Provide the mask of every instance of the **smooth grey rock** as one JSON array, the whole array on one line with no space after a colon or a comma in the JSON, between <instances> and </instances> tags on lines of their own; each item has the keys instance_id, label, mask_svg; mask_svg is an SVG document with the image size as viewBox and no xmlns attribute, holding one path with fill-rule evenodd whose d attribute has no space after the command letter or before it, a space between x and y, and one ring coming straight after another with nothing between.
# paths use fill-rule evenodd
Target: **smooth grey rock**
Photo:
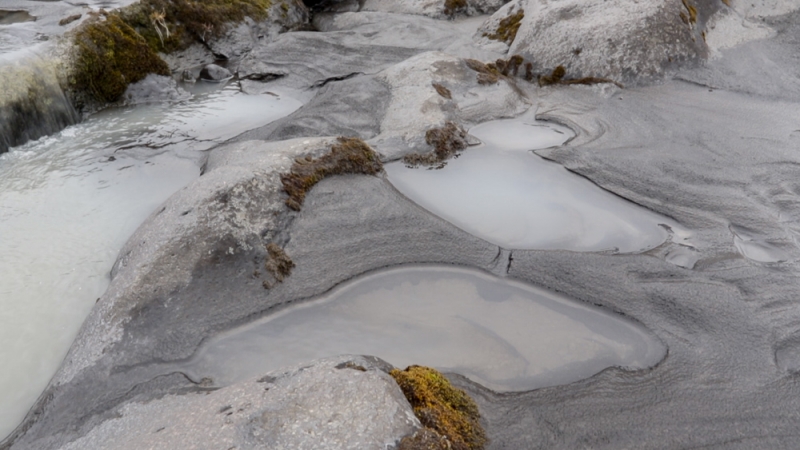
<instances>
[{"instance_id":1,"label":"smooth grey rock","mask_svg":"<svg viewBox=\"0 0 800 450\"><path fill-rule=\"evenodd\" d=\"M107 420L84 436L62 447L63 450L110 449L266 448L275 450L348 449L383 450L421 427L408 402L394 380L382 370L386 364L371 358L355 356L343 356L315 361L298 367L272 372L260 378L240 383L217 390L166 396L146 402L129 402L118 410L118 416Z\"/></svg>"},{"instance_id":2,"label":"smooth grey rock","mask_svg":"<svg viewBox=\"0 0 800 450\"><path fill-rule=\"evenodd\" d=\"M303 90L319 88L328 84L364 75L371 75L420 53L438 50L462 57L485 59L496 59L500 54L477 47L470 37L480 24L480 20L470 20L456 23L396 14L362 12L363 13L323 14L315 18L314 24L324 32L297 32L282 34L274 42L260 46L244 58L238 66L238 76L244 80L243 87L249 93L259 93L269 90L273 84Z\"/></svg>"},{"instance_id":3,"label":"smooth grey rock","mask_svg":"<svg viewBox=\"0 0 800 450\"><path fill-rule=\"evenodd\" d=\"M266 20L256 21L248 17L241 23L230 28L223 37L213 39L209 38L206 43L212 53L218 58L234 59L241 57L262 44L276 38L279 34L305 26L309 20L309 11L301 0L281 0L271 3Z\"/></svg>"},{"instance_id":4,"label":"smooth grey rock","mask_svg":"<svg viewBox=\"0 0 800 450\"><path fill-rule=\"evenodd\" d=\"M447 120L468 126L494 119L519 115L530 107L531 103L510 79L503 79L492 85L480 85L477 80L477 72L467 67L463 59L437 52L430 52L413 57L378 74L376 78L388 86L391 92L391 99L381 123L381 133L369 140L387 160L395 159L413 151L427 152L431 149L425 142L426 130L443 126ZM437 83L450 91L450 98L443 97L434 87Z\"/></svg>"},{"instance_id":5,"label":"smooth grey rock","mask_svg":"<svg viewBox=\"0 0 800 450\"><path fill-rule=\"evenodd\" d=\"M175 80L171 77L150 74L142 80L136 83L129 85L123 97L122 103L126 105L134 105L146 103L154 103L182 101L188 99L191 95L179 86Z\"/></svg>"},{"instance_id":6,"label":"smooth grey rock","mask_svg":"<svg viewBox=\"0 0 800 450\"><path fill-rule=\"evenodd\" d=\"M361 76L327 84L322 87L311 100L294 113L265 127L248 132L236 138L236 140L247 140L256 139L279 140L308 136L356 136L366 140L380 133L381 120L385 113L391 94L389 89L372 76Z\"/></svg>"},{"instance_id":7,"label":"smooth grey rock","mask_svg":"<svg viewBox=\"0 0 800 450\"><path fill-rule=\"evenodd\" d=\"M203 80L210 81L218 82L226 80L232 77L233 75L229 70L223 67L219 66L215 64L209 64L203 67L199 75L199 79Z\"/></svg>"},{"instance_id":8,"label":"smooth grey rock","mask_svg":"<svg viewBox=\"0 0 800 450\"><path fill-rule=\"evenodd\" d=\"M128 241L113 269L111 285L87 319L61 368L23 423L0 448L58 448L82 436L116 414L117 408L129 401L147 402L162 395L193 391L204 386L203 380L189 380L176 363L189 357L207 336L229 329L302 300L312 298L359 274L396 264L427 263L467 264L487 269L495 266L500 249L460 230L411 204L380 177L339 176L321 181L309 194L300 213L288 212L279 174L289 168L294 157L326 152L331 138L309 138L269 143L253 141L235 143L211 152L205 175L176 194L154 213ZM297 266L283 282L275 284L263 268L266 242L278 242ZM274 283L272 289L264 289L263 281Z\"/></svg>"}]
</instances>

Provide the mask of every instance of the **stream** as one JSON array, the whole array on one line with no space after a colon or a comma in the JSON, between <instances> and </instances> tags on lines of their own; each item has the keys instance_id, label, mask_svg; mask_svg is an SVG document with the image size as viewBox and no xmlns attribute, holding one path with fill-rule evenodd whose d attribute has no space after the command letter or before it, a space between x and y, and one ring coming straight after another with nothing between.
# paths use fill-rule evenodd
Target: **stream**
<instances>
[{"instance_id":1,"label":"stream","mask_svg":"<svg viewBox=\"0 0 800 450\"><path fill-rule=\"evenodd\" d=\"M245 131L268 123L295 111L302 103L285 94L244 95L233 85L199 84L185 86L190 92L172 89L172 95L162 95L163 79L141 83L139 98L162 97L173 101L109 108L56 134L14 148L0 156L0 304L0 359L4 364L0 376L0 436L5 436L19 423L58 368L86 316L109 284L109 272L121 247L143 221L168 197L198 177L208 149Z\"/></svg>"}]
</instances>

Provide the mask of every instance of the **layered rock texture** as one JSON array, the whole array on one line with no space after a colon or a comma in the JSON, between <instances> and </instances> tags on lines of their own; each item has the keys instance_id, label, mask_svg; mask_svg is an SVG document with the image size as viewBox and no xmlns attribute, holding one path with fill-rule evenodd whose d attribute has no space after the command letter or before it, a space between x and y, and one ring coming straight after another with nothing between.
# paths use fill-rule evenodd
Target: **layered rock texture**
<instances>
[{"instance_id":1,"label":"layered rock texture","mask_svg":"<svg viewBox=\"0 0 800 450\"><path fill-rule=\"evenodd\" d=\"M613 367L581 382L527 392L497 394L454 373L449 377L474 397L485 423L489 448L798 448L800 350L798 291L800 180L800 60L797 56L800 9L793 1L641 0L514 0L504 5L467 2L463 10L495 15L446 20L445 3L367 1L341 12L322 8L312 20L317 31L289 31L261 39L254 24L246 21L219 43L170 57L207 64L211 52L237 56L228 67L247 93L291 88L308 103L287 118L247 133L211 151L202 176L163 204L130 239L112 270L112 284L91 313L58 373L21 426L0 445L0 449L227 447L306 448L385 448L414 433L419 426L378 360L359 357L331 359L232 386L195 379L180 368L207 338L312 298L362 273L400 264L442 263L469 266L522 280L625 315L649 328L669 349L666 358L654 368L634 371ZM692 232L691 245L665 244L640 255L503 249L470 235L413 204L390 185L381 171L339 171L312 184L299 208L289 208L283 180L295 164L309 164L329 154L341 136L363 140L383 163L434 150L425 133L448 126L462 127L526 113L568 125L577 135L567 145L538 153L622 197L671 218ZM464 135L465 146L478 143Z\"/></svg>"}]
</instances>

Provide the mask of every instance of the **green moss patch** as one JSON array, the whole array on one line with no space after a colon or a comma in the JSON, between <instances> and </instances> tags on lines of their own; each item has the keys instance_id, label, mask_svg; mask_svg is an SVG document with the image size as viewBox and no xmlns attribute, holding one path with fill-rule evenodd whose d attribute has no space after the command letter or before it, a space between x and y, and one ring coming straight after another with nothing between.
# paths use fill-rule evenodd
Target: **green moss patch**
<instances>
[{"instance_id":1,"label":"green moss patch","mask_svg":"<svg viewBox=\"0 0 800 450\"><path fill-rule=\"evenodd\" d=\"M75 45L76 51L73 72L71 79L72 89L81 92L86 92L95 100L106 102L116 101L122 96L128 85L141 80L151 73L162 75L170 75L168 65L148 46L147 42L118 16L114 14L107 14L89 20L82 25L75 34Z\"/></svg>"},{"instance_id":2,"label":"green moss patch","mask_svg":"<svg viewBox=\"0 0 800 450\"><path fill-rule=\"evenodd\" d=\"M427 144L433 147L433 151L425 154L413 153L405 156L404 161L408 166L415 167L420 165L433 166L438 169L444 167L446 161L461 151L467 148L467 132L460 126L451 121L447 121L444 126L430 129L426 133L425 138Z\"/></svg>"},{"instance_id":3,"label":"green moss patch","mask_svg":"<svg viewBox=\"0 0 800 450\"><path fill-rule=\"evenodd\" d=\"M521 25L521 22L524 17L524 10L521 9L516 12L508 16L500 21L496 30L492 33L485 33L482 35L491 39L504 42L510 45L514 40Z\"/></svg>"},{"instance_id":4,"label":"green moss patch","mask_svg":"<svg viewBox=\"0 0 800 450\"><path fill-rule=\"evenodd\" d=\"M435 449L472 450L483 449L487 441L485 432L480 423L480 415L477 405L465 392L452 386L442 374L431 368L419 366L411 366L404 370L395 369L389 373L396 381L411 405L420 422L429 430L404 439L399 445L399 449Z\"/></svg>"},{"instance_id":5,"label":"green moss patch","mask_svg":"<svg viewBox=\"0 0 800 450\"><path fill-rule=\"evenodd\" d=\"M316 159L310 157L295 160L289 173L281 175L281 179L285 192L290 196L286 201L286 205L293 210L299 211L307 193L313 186L326 177L341 174L358 174L375 175L384 169L378 156L371 147L359 138L351 138L339 137L336 144L332 145L329 153Z\"/></svg>"}]
</instances>

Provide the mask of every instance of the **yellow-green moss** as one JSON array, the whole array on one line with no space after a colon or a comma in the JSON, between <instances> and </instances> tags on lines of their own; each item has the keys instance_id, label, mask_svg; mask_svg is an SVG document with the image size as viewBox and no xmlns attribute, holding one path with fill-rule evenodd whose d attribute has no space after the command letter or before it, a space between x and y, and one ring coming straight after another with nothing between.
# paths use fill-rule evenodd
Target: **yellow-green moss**
<instances>
[{"instance_id":1,"label":"yellow-green moss","mask_svg":"<svg viewBox=\"0 0 800 450\"><path fill-rule=\"evenodd\" d=\"M479 422L480 416L477 405L465 392L452 386L442 374L432 368L417 366L411 366L404 370L394 369L390 374L396 381L411 405L415 414L423 425L446 439L453 450L472 450L483 449L487 441L485 432ZM426 442L436 443L436 439L425 438Z\"/></svg>"},{"instance_id":2,"label":"yellow-green moss","mask_svg":"<svg viewBox=\"0 0 800 450\"><path fill-rule=\"evenodd\" d=\"M169 75L169 69L166 63L150 48L142 37L115 14L106 14L105 17L95 17L82 24L75 35L75 54L71 86L73 90L87 93L94 101L113 102L120 98L129 84L139 81L151 73Z\"/></svg>"},{"instance_id":3,"label":"yellow-green moss","mask_svg":"<svg viewBox=\"0 0 800 450\"><path fill-rule=\"evenodd\" d=\"M290 172L280 176L285 192L290 196L286 201L286 205L293 210L300 210L307 192L317 183L326 177L339 174L361 174L374 175L382 171L382 164L378 156L371 147L359 138L351 138L339 137L336 144L332 145L329 153L318 158L296 159L291 168Z\"/></svg>"},{"instance_id":4,"label":"yellow-green moss","mask_svg":"<svg viewBox=\"0 0 800 450\"><path fill-rule=\"evenodd\" d=\"M137 3L121 9L120 14L123 20L139 32L146 40L151 48L166 52L170 52L186 48L194 42L205 42L210 38L222 35L229 24L242 22L247 16L259 21L268 17L268 10L272 4L272 0L142 0ZM160 30L154 19L162 16L168 32Z\"/></svg>"},{"instance_id":5,"label":"yellow-green moss","mask_svg":"<svg viewBox=\"0 0 800 450\"><path fill-rule=\"evenodd\" d=\"M438 169L443 168L447 160L466 148L468 144L467 141L467 132L462 127L451 121L447 121L443 127L437 127L427 130L425 135L426 143L433 147L433 151L424 154L416 153L412 153L404 157L404 162L411 167L415 167L420 165L433 166Z\"/></svg>"},{"instance_id":6,"label":"yellow-green moss","mask_svg":"<svg viewBox=\"0 0 800 450\"><path fill-rule=\"evenodd\" d=\"M515 13L508 16L500 21L495 32L491 33L484 33L484 36L494 40L505 42L509 44L513 42L520 27L522 19L524 18L524 10L520 9Z\"/></svg>"}]
</instances>

